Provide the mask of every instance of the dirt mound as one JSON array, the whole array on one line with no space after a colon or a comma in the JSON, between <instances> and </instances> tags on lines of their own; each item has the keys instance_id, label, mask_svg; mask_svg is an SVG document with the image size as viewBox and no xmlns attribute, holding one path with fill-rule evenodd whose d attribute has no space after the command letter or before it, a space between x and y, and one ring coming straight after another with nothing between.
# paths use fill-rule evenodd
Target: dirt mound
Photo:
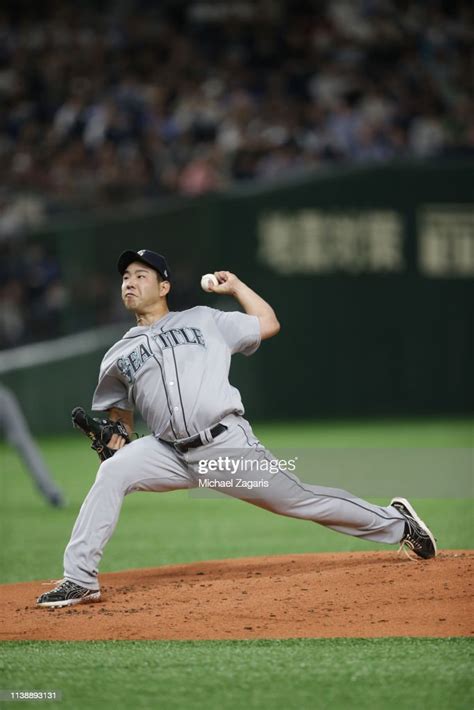
<instances>
[{"instance_id":1,"label":"dirt mound","mask_svg":"<svg viewBox=\"0 0 474 710\"><path fill-rule=\"evenodd\" d=\"M0 586L2 597L0 612L0 637L6 640L206 639L239 639L304 637L469 636L474 634L472 583L474 551L442 551L436 559L428 561L411 561L392 552L376 552L341 554L311 554L212 561L147 569L139 569L101 575L102 598L99 602L52 610L36 607L35 598L48 588L41 581Z\"/></svg>"}]
</instances>

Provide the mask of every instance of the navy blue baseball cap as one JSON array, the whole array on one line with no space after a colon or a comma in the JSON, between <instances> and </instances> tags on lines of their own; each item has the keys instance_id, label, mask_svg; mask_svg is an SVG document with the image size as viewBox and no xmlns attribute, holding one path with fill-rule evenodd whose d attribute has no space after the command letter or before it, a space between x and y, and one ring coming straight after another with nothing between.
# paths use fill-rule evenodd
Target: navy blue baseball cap
<instances>
[{"instance_id":1,"label":"navy blue baseball cap","mask_svg":"<svg viewBox=\"0 0 474 710\"><path fill-rule=\"evenodd\" d=\"M131 263L138 261L143 263L149 266L158 272L164 280L171 281L170 272L165 257L153 251L144 249L136 252L132 250L124 251L119 258L117 265L118 271L122 275Z\"/></svg>"}]
</instances>

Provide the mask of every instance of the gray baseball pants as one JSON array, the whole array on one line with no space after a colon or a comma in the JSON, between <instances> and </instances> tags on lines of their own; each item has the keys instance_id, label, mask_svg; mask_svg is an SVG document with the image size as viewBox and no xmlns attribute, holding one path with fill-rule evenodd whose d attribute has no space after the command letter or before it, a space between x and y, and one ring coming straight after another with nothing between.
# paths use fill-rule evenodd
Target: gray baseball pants
<instances>
[{"instance_id":1,"label":"gray baseball pants","mask_svg":"<svg viewBox=\"0 0 474 710\"><path fill-rule=\"evenodd\" d=\"M238 415L230 415L222 421L228 428L215 441L181 454L171 445L149 436L137 440L119 450L112 458L101 464L96 479L81 508L64 555L64 577L88 589L98 589L98 567L106 544L114 532L125 496L135 491L162 492L200 487L204 478L215 481L235 483L237 478L264 481L269 485L250 490L232 485L218 490L278 514L315 522L342 533L382 543L398 543L404 534L404 517L394 508L373 505L343 490L306 484L287 471L259 472L254 467L250 473L234 473L226 469L209 472L203 477L200 462L225 455L233 456L233 459L254 464L241 463L241 467L252 466L258 461L275 459L256 438L248 422Z\"/></svg>"}]
</instances>

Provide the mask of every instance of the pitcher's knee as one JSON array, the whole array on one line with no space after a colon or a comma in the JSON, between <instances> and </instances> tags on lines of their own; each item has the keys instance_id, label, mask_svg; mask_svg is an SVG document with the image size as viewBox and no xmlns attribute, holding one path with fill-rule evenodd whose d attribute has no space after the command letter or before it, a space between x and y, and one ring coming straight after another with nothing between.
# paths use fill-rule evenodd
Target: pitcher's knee
<instances>
[{"instance_id":1,"label":"pitcher's knee","mask_svg":"<svg viewBox=\"0 0 474 710\"><path fill-rule=\"evenodd\" d=\"M106 485L118 485L122 486L127 485L124 479L126 472L123 466L120 465L120 461L116 460L114 456L102 462L97 473L96 482L100 482Z\"/></svg>"},{"instance_id":2,"label":"pitcher's knee","mask_svg":"<svg viewBox=\"0 0 474 710\"><path fill-rule=\"evenodd\" d=\"M95 485L101 486L107 489L112 489L119 490L123 496L142 489L137 484L137 468L125 463L121 458L113 456L102 463L99 468L96 479Z\"/></svg>"},{"instance_id":3,"label":"pitcher's knee","mask_svg":"<svg viewBox=\"0 0 474 710\"><path fill-rule=\"evenodd\" d=\"M101 462L97 474L97 478L108 476L113 472L114 466L113 457Z\"/></svg>"}]
</instances>

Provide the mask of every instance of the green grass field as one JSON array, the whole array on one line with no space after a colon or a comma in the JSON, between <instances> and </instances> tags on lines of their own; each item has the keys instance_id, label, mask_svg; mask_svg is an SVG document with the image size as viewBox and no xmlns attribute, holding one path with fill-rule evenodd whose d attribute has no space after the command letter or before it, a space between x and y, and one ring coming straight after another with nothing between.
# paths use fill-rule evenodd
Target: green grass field
<instances>
[{"instance_id":1,"label":"green grass field","mask_svg":"<svg viewBox=\"0 0 474 710\"><path fill-rule=\"evenodd\" d=\"M303 708L472 708L472 642L468 639L292 640L286 641L227 642L108 642L86 643L4 642L0 648L1 689L53 689L63 691L62 707L221 708L272 708L281 705ZM126 499L118 528L105 553L101 571L251 555L382 549L312 524L276 516L240 502L227 499L199 499L186 492L159 495L135 494ZM81 503L95 475L96 459L79 434L41 440L42 451L69 501L64 510L52 510L40 499L14 451L0 444L2 528L1 563L2 583L62 577L62 553ZM269 448L304 447L324 447L372 447L392 449L407 447L465 448L474 446L474 420L461 420L260 425L254 429ZM429 497L412 501L437 534L440 548L471 548L473 539L472 498L438 499ZM430 473L425 471L428 492Z\"/></svg>"}]
</instances>

